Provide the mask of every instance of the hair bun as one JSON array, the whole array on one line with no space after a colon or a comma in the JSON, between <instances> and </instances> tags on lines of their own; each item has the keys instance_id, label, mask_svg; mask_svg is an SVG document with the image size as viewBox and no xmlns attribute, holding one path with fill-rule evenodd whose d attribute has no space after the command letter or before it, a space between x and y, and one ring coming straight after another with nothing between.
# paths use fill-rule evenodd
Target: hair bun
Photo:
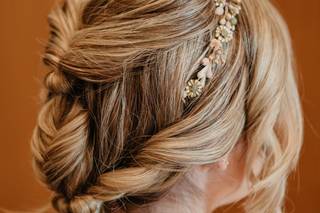
<instances>
[{"instance_id":1,"label":"hair bun","mask_svg":"<svg viewBox=\"0 0 320 213\"><path fill-rule=\"evenodd\" d=\"M62 213L79 213L77 212L86 213L90 213L99 212L103 202L99 200L97 200L91 196L90 195L76 196L70 200L67 200L64 196L60 195L56 195L52 200L52 204L55 210Z\"/></svg>"},{"instance_id":2,"label":"hair bun","mask_svg":"<svg viewBox=\"0 0 320 213\"><path fill-rule=\"evenodd\" d=\"M64 94L69 92L71 87L71 82L67 78L65 74L60 71L53 71L49 73L48 73L45 79L45 84L47 88L50 92L60 94L60 93Z\"/></svg>"}]
</instances>

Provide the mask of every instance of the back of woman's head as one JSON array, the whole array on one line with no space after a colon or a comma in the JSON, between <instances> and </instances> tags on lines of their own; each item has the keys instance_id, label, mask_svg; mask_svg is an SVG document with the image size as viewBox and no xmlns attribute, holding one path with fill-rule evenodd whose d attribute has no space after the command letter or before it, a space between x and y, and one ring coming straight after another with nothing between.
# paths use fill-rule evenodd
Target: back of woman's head
<instances>
[{"instance_id":1,"label":"back of woman's head","mask_svg":"<svg viewBox=\"0 0 320 213\"><path fill-rule=\"evenodd\" d=\"M34 167L41 180L56 194L52 202L58 212L108 212L114 205L129 208L132 203L139 206L158 199L184 177L193 166L216 162L232 149L242 136L246 139L247 174L252 174L252 165L257 155L264 154L264 163L259 177L252 176L255 196L246 203L246 208L254 212L273 212L282 205L287 177L297 161L302 138L301 110L292 66L290 41L285 24L268 0L243 0L235 36L229 47L226 64L216 70L200 96L189 102L183 102L183 91L187 82L198 68L196 62L208 45L219 20L215 12L215 0L67 0L62 6L55 9L49 16L51 35L44 56L44 62L51 68L44 81L47 95L39 115L32 141L32 150L34 158Z\"/></svg>"}]
</instances>

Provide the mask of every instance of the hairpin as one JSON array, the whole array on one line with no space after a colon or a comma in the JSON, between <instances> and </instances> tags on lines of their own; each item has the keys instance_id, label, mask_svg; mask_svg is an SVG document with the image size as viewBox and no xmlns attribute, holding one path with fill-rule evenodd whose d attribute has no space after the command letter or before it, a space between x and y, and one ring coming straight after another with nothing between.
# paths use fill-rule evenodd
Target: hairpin
<instances>
[{"instance_id":1,"label":"hairpin","mask_svg":"<svg viewBox=\"0 0 320 213\"><path fill-rule=\"evenodd\" d=\"M241 9L241 0L231 0L228 3L227 0L215 0L215 14L221 17L218 23L218 25L214 32L213 38L210 43L210 47L206 57L201 60L201 65L204 67L197 73L197 77L188 81L186 86L184 90L183 99L184 103L186 98L193 99L201 94L206 83L206 79L212 79L213 75L213 70L220 66L224 65L226 61L227 50L228 44L233 38L236 26L238 21L237 16Z\"/></svg>"}]
</instances>

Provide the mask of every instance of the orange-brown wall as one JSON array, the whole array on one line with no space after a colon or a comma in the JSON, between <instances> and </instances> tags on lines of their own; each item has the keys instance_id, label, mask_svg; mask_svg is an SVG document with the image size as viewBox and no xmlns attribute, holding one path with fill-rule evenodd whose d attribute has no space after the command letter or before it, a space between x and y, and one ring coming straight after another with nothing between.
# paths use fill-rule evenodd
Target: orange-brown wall
<instances>
[{"instance_id":1,"label":"orange-brown wall","mask_svg":"<svg viewBox=\"0 0 320 213\"><path fill-rule=\"evenodd\" d=\"M45 70L40 61L40 56L42 49L42 44L46 41L48 28L46 21L47 14L55 0L0 0L0 43L1 47L0 54L0 145L0 207L16 210L25 210L43 205L48 199L50 193L35 180L31 167L29 141L35 121L38 108L38 97L40 80ZM301 86L302 99L305 112L305 141L297 174L291 178L288 201L289 209L299 213L316 213L320 211L320 104L320 0L276 0L276 4L288 22L292 35L299 71L303 82Z\"/></svg>"}]
</instances>

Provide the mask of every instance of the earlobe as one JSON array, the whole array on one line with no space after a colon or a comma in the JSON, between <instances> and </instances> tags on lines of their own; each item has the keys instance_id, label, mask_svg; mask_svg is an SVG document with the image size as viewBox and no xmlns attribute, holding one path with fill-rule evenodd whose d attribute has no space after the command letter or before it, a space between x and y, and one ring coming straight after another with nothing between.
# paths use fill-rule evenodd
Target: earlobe
<instances>
[{"instance_id":1,"label":"earlobe","mask_svg":"<svg viewBox=\"0 0 320 213\"><path fill-rule=\"evenodd\" d=\"M228 167L230 163L229 161L229 157L228 155L224 157L215 163L211 164L209 164L201 165L201 170L205 172L207 172L213 169L217 169L223 171L227 170Z\"/></svg>"},{"instance_id":2,"label":"earlobe","mask_svg":"<svg viewBox=\"0 0 320 213\"><path fill-rule=\"evenodd\" d=\"M225 171L228 167L229 163L229 159L227 155L226 157L223 158L217 162L217 165L220 170Z\"/></svg>"}]
</instances>

